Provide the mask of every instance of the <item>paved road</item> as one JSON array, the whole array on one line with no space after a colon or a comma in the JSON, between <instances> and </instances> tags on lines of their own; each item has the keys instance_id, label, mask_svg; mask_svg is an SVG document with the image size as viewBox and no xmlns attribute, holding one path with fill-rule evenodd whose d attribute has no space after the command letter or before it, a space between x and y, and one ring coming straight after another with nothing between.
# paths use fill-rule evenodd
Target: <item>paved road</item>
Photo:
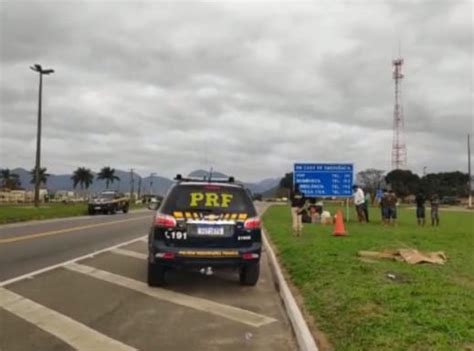
<instances>
[{"instance_id":1,"label":"paved road","mask_svg":"<svg viewBox=\"0 0 474 351\"><path fill-rule=\"evenodd\" d=\"M147 232L152 219L152 212L147 209L126 214L90 216L57 220L39 221L0 226L0 281L14 277L105 248L112 245L142 236Z\"/></svg>"},{"instance_id":2,"label":"paved road","mask_svg":"<svg viewBox=\"0 0 474 351\"><path fill-rule=\"evenodd\" d=\"M141 212L124 215L89 217L0 227L0 287L0 350L132 350L275 350L296 350L292 333L269 272L267 258L263 254L261 279L256 287L239 286L236 271L221 271L210 277L191 272L178 272L171 274L169 286L165 289L147 287L146 282L146 246L145 237L151 218L151 212ZM52 265L56 266L31 277L15 281L15 277ZM94 256L73 261L75 257L89 254L102 249ZM65 264L60 262L72 260Z\"/></svg>"}]
</instances>

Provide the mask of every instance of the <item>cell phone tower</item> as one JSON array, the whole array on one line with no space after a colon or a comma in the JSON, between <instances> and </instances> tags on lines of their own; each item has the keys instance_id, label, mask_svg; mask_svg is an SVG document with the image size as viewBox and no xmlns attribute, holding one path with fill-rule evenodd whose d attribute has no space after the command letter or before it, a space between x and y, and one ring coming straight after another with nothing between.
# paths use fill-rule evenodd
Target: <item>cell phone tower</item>
<instances>
[{"instance_id":1,"label":"cell phone tower","mask_svg":"<svg viewBox=\"0 0 474 351\"><path fill-rule=\"evenodd\" d=\"M394 110L393 117L393 132L392 155L392 169L402 169L407 167L407 152L404 135L404 121L403 108L401 102L401 80L404 76L402 73L403 58L400 57L392 61L393 69L393 78L395 82Z\"/></svg>"}]
</instances>

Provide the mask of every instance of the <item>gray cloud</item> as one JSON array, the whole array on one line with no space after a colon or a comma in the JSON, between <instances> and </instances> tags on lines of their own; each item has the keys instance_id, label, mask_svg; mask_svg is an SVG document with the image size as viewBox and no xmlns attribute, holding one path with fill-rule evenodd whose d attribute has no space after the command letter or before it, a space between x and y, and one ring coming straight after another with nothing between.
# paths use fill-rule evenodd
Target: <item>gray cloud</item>
<instances>
[{"instance_id":1,"label":"gray cloud","mask_svg":"<svg viewBox=\"0 0 474 351\"><path fill-rule=\"evenodd\" d=\"M472 3L468 1L327 1L291 3L267 3L109 2L45 1L24 2L7 0L0 6L0 165L32 167L34 161L37 91L37 77L27 67L36 62L55 68L56 73L45 78L43 162L51 172L65 173L82 164L95 170L107 164L122 169L133 167L144 174L153 171L166 176L209 166L247 180L280 175L290 169L293 161L351 161L359 170L369 167L390 169L393 90L390 61L397 52L398 39L402 41L402 54L405 58L403 92L409 167L419 171L426 165L430 171L465 169L465 134L472 130Z\"/></svg>"}]
</instances>

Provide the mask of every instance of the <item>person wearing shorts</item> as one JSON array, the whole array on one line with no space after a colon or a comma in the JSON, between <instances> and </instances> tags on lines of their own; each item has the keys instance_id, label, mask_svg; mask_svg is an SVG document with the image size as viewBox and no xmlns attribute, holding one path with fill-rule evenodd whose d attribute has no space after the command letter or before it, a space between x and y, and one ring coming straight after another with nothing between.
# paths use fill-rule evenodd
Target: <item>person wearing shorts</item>
<instances>
[{"instance_id":1,"label":"person wearing shorts","mask_svg":"<svg viewBox=\"0 0 474 351\"><path fill-rule=\"evenodd\" d=\"M389 190L387 197L386 220L388 224L393 226L396 225L397 213L396 205L397 203L397 198L393 190Z\"/></svg>"},{"instance_id":2,"label":"person wearing shorts","mask_svg":"<svg viewBox=\"0 0 474 351\"><path fill-rule=\"evenodd\" d=\"M424 226L425 224L425 206L426 198L422 191L419 191L415 198L416 206L416 212L417 222L419 226Z\"/></svg>"}]
</instances>

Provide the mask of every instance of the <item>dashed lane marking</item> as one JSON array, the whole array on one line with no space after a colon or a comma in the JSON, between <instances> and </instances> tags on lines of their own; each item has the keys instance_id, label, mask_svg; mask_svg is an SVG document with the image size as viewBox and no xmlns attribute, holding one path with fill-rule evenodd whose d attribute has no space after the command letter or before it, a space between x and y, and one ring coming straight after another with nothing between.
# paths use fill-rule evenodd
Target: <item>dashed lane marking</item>
<instances>
[{"instance_id":1,"label":"dashed lane marking","mask_svg":"<svg viewBox=\"0 0 474 351\"><path fill-rule=\"evenodd\" d=\"M116 248L129 245L140 241L147 236L143 236L124 242L99 250L93 252L82 256L77 257L73 259L69 260L34 271L0 282L0 288L16 282L29 278L31 278L38 275L61 267L67 264L79 261L90 258L103 253L108 252Z\"/></svg>"},{"instance_id":2,"label":"dashed lane marking","mask_svg":"<svg viewBox=\"0 0 474 351\"><path fill-rule=\"evenodd\" d=\"M129 250L117 248L112 250L109 252L116 254L127 256L140 259L146 260L148 256L145 254Z\"/></svg>"},{"instance_id":3,"label":"dashed lane marking","mask_svg":"<svg viewBox=\"0 0 474 351\"><path fill-rule=\"evenodd\" d=\"M75 349L87 351L94 350L106 350L133 351L138 349L129 346L96 331L79 322L24 297L4 288L0 288L0 307L53 335L70 345Z\"/></svg>"},{"instance_id":4,"label":"dashed lane marking","mask_svg":"<svg viewBox=\"0 0 474 351\"><path fill-rule=\"evenodd\" d=\"M71 263L64 266L66 269L83 274L113 284L128 288L157 299L167 301L176 304L222 317L254 327L260 327L276 321L276 319L269 317L236 307L230 306L204 299L175 292L160 288L152 288L143 282L81 264Z\"/></svg>"}]
</instances>

